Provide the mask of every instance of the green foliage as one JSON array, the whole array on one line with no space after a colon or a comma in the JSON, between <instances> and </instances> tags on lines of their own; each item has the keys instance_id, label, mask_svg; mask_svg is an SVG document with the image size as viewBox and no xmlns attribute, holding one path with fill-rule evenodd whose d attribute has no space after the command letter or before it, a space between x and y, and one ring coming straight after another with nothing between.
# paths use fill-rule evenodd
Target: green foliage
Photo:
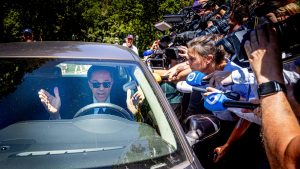
<instances>
[{"instance_id":1,"label":"green foliage","mask_svg":"<svg viewBox=\"0 0 300 169\"><path fill-rule=\"evenodd\" d=\"M174 0L90 0L55 0L51 1L35 0L2 0L0 16L3 24L3 29L0 29L5 38L1 37L1 41L20 41L21 33L24 28L31 28L35 36L35 40L72 40L72 36L77 36L76 40L87 41L96 41L108 43L114 43L114 38L123 39L128 34L132 34L138 38L135 42L141 52L147 48L152 42L164 34L155 29L154 24L162 20L162 16L166 14L172 14L177 13L181 8L192 4L194 0L186 0L182 1Z\"/></svg>"},{"instance_id":2,"label":"green foliage","mask_svg":"<svg viewBox=\"0 0 300 169\"><path fill-rule=\"evenodd\" d=\"M20 14L19 12L15 10L11 10L7 15L6 19L5 17L3 22L4 24L4 34L11 35L14 39L18 39L20 38L18 32L22 27L23 26L19 23L21 22L20 19Z\"/></svg>"},{"instance_id":3,"label":"green foliage","mask_svg":"<svg viewBox=\"0 0 300 169\"><path fill-rule=\"evenodd\" d=\"M171 14L178 13L182 7L193 5L193 0L107 0L53 0L49 1L41 0L1 0L0 5L0 38L1 42L20 41L21 31L26 28L31 28L34 32L35 40L74 40L75 35L75 40L86 41L97 41L107 43L114 43L114 38L123 39L128 34L132 34L139 38L135 42L141 52L150 46L152 42L162 36L166 32L161 32L155 29L154 24L162 20L162 16L166 14ZM295 1L299 4L300 0Z\"/></svg>"}]
</instances>

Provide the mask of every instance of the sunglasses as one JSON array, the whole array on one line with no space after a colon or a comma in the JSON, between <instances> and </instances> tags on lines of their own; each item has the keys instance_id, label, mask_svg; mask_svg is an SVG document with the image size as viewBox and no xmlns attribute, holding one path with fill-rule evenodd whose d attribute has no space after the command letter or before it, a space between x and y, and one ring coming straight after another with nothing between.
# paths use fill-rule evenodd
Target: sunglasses
<instances>
[{"instance_id":1,"label":"sunglasses","mask_svg":"<svg viewBox=\"0 0 300 169\"><path fill-rule=\"evenodd\" d=\"M104 88L110 88L111 86L111 82L102 82L104 83L96 82L89 82L92 84L93 88L99 88L102 84Z\"/></svg>"}]
</instances>

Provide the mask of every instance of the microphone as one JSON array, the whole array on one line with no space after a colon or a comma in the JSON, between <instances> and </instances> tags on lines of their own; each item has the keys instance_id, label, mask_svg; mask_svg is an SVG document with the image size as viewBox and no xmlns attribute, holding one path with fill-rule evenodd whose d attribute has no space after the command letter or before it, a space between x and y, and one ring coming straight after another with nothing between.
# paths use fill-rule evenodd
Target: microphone
<instances>
[{"instance_id":1,"label":"microphone","mask_svg":"<svg viewBox=\"0 0 300 169\"><path fill-rule=\"evenodd\" d=\"M203 80L203 78L207 75L203 73L198 71L194 71L192 72L187 76L186 81L188 85L189 83L189 85L197 87L205 85L209 83L209 81L207 79Z\"/></svg>"},{"instance_id":2,"label":"microphone","mask_svg":"<svg viewBox=\"0 0 300 169\"><path fill-rule=\"evenodd\" d=\"M188 82L184 81L179 81L176 85L177 90L183 93L191 93L193 91L198 91L204 93L208 91L204 88L198 87L196 87L192 86L186 83Z\"/></svg>"},{"instance_id":3,"label":"microphone","mask_svg":"<svg viewBox=\"0 0 300 169\"><path fill-rule=\"evenodd\" d=\"M252 109L252 110L260 106L258 105L260 104L254 104L249 102L243 101L236 101L228 98L225 94L221 93L212 93L205 98L204 105L205 108L211 111L221 111L225 110L230 107L235 108L241 108Z\"/></svg>"}]
</instances>

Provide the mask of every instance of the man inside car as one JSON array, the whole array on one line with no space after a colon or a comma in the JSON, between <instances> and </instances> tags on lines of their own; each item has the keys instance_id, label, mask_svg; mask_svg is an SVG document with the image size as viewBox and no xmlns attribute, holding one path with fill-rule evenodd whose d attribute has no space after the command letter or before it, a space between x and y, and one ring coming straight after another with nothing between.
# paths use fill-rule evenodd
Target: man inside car
<instances>
[{"instance_id":1,"label":"man inside car","mask_svg":"<svg viewBox=\"0 0 300 169\"><path fill-rule=\"evenodd\" d=\"M91 66L87 73L88 85L93 95L90 99L90 103L110 103L118 105L122 105L122 99L117 98L113 98L111 94L112 88L114 84L114 79L112 71L109 67L95 66ZM58 87L54 87L54 95L51 95L47 90L41 89L38 93L40 99L45 108L50 115L50 119L54 120L61 119L60 111L61 105L61 100ZM127 99L127 106L130 111L132 116L137 113L136 110L133 110L132 107L136 107L138 105L133 105L139 103L143 97L144 96L139 93L134 94L131 98ZM85 114L108 114L118 116L121 114L116 111L114 111L110 108L94 108L92 112L88 112Z\"/></svg>"}]
</instances>

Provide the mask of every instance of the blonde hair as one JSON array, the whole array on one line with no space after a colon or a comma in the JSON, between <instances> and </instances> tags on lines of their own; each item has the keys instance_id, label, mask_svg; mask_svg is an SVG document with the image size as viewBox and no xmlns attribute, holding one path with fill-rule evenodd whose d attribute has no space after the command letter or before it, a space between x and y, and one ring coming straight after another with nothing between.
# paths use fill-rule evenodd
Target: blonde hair
<instances>
[{"instance_id":1,"label":"blonde hair","mask_svg":"<svg viewBox=\"0 0 300 169\"><path fill-rule=\"evenodd\" d=\"M212 34L210 35L206 35L195 38L187 43L187 47L198 53L199 56L204 57L208 56L209 55L213 55L213 66L216 68L220 66L224 63L225 59L225 57L227 54L222 45L218 46L215 46L215 43L221 39L224 36L216 34Z\"/></svg>"}]
</instances>

